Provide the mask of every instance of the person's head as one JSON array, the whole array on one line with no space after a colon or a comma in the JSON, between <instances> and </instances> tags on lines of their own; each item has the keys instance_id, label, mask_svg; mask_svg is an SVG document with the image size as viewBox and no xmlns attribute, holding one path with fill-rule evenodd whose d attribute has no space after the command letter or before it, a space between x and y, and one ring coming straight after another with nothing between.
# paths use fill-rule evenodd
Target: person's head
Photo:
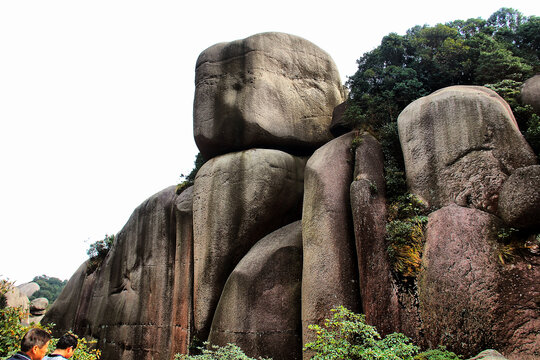
<instances>
[{"instance_id":1,"label":"person's head","mask_svg":"<svg viewBox=\"0 0 540 360\"><path fill-rule=\"evenodd\" d=\"M24 336L21 341L21 351L25 353L33 360L41 360L45 356L51 337L51 336L47 331L37 328L33 328L28 331Z\"/></svg>"},{"instance_id":2,"label":"person's head","mask_svg":"<svg viewBox=\"0 0 540 360\"><path fill-rule=\"evenodd\" d=\"M70 333L66 333L59 339L57 343L55 352L62 352L62 356L68 359L72 356L78 344L78 339L75 335Z\"/></svg>"}]
</instances>

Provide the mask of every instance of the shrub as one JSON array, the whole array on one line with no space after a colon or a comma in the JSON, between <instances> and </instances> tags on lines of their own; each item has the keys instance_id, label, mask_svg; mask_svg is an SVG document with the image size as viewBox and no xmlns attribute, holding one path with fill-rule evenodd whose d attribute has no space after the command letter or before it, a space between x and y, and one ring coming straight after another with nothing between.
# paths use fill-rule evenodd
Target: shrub
<instances>
[{"instance_id":1,"label":"shrub","mask_svg":"<svg viewBox=\"0 0 540 360\"><path fill-rule=\"evenodd\" d=\"M101 355L101 351L95 347L97 342L96 340L89 340L85 338L78 339L78 343L77 347L74 352L72 359L81 360L95 360L99 359ZM54 338L50 341L48 349L48 353L52 353L55 349L57 343L59 339ZM76 336L73 332L72 334Z\"/></svg>"},{"instance_id":2,"label":"shrub","mask_svg":"<svg viewBox=\"0 0 540 360\"><path fill-rule=\"evenodd\" d=\"M421 257L425 241L424 236L424 232L428 220L427 215L430 211L425 204L417 197L411 194L407 194L397 198L388 208L388 221L386 227L386 238L388 242L388 252L391 264L394 272L397 277L406 282L416 277L421 269Z\"/></svg>"},{"instance_id":3,"label":"shrub","mask_svg":"<svg viewBox=\"0 0 540 360\"><path fill-rule=\"evenodd\" d=\"M175 360L257 360L257 359L249 357L237 346L233 344L228 344L222 347L214 345L209 345L207 342L203 343L207 346L199 348L201 355L195 355L175 354Z\"/></svg>"},{"instance_id":4,"label":"shrub","mask_svg":"<svg viewBox=\"0 0 540 360\"><path fill-rule=\"evenodd\" d=\"M115 240L115 235L108 235L106 234L103 240L96 241L90 245L87 251L87 255L89 256L89 262L87 268L87 274L94 272L101 264L107 255Z\"/></svg>"},{"instance_id":5,"label":"shrub","mask_svg":"<svg viewBox=\"0 0 540 360\"><path fill-rule=\"evenodd\" d=\"M439 349L435 349L426 351L415 356L413 360L460 360L461 356L457 355L453 352L447 351L445 347L440 347Z\"/></svg>"},{"instance_id":6,"label":"shrub","mask_svg":"<svg viewBox=\"0 0 540 360\"><path fill-rule=\"evenodd\" d=\"M323 326L315 325L310 325L309 328L317 333L316 341L305 344L304 351L312 351L316 354L311 359L318 360L339 360L343 359L358 360L384 359L405 360L410 359L420 350L405 335L398 333L391 334L382 339L374 327L367 324L364 315L354 313L342 306L330 310L334 313L331 319L326 319Z\"/></svg>"}]
</instances>

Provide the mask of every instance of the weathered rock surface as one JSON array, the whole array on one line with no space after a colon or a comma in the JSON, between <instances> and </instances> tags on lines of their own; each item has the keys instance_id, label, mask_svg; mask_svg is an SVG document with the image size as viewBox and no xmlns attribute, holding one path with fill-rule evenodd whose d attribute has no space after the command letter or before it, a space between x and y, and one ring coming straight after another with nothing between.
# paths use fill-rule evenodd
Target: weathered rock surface
<instances>
[{"instance_id":1,"label":"weathered rock surface","mask_svg":"<svg viewBox=\"0 0 540 360\"><path fill-rule=\"evenodd\" d=\"M387 214L386 209L384 172L383 165L383 154L380 145L377 140L370 135L366 133L361 136L360 144L355 151L355 157L354 180L350 186L350 194L358 263L360 289L363 311L369 324L376 326L378 331L383 334L388 334L400 328L399 306L397 296L392 283L390 264L388 260L387 245L385 239L386 232L385 227Z\"/></svg>"},{"instance_id":2,"label":"weathered rock surface","mask_svg":"<svg viewBox=\"0 0 540 360\"><path fill-rule=\"evenodd\" d=\"M253 148L273 148L295 153L309 153L332 138L329 129L333 108L344 100L344 93L339 74L333 61L328 54L310 42L297 36L280 33L262 33L237 41L217 44L203 51L198 58L196 68L196 83L194 107L194 135L197 146L206 159L225 153Z\"/></svg>"},{"instance_id":3,"label":"weathered rock surface","mask_svg":"<svg viewBox=\"0 0 540 360\"><path fill-rule=\"evenodd\" d=\"M48 299L41 297L42 298L37 298L31 301L30 304L30 311L31 315L35 316L39 316L44 315L46 310L49 305L49 303Z\"/></svg>"},{"instance_id":4,"label":"weathered rock surface","mask_svg":"<svg viewBox=\"0 0 540 360\"><path fill-rule=\"evenodd\" d=\"M70 278L59 296L51 306L42 320L42 324L55 323L54 336L60 336L67 330L71 329L78 334L90 333L88 321L86 320L89 302L90 302L96 273L87 274L88 261L85 261Z\"/></svg>"},{"instance_id":5,"label":"weathered rock surface","mask_svg":"<svg viewBox=\"0 0 540 360\"><path fill-rule=\"evenodd\" d=\"M521 95L520 93L522 103L528 105L532 106L532 107L537 114L540 114L540 75L536 75L524 82L521 91Z\"/></svg>"},{"instance_id":6,"label":"weathered rock surface","mask_svg":"<svg viewBox=\"0 0 540 360\"><path fill-rule=\"evenodd\" d=\"M28 311L29 307L29 300L27 296L22 293L18 287L12 286L11 286L9 290L4 294L6 298L6 305L12 307L21 307L23 310Z\"/></svg>"},{"instance_id":7,"label":"weathered rock surface","mask_svg":"<svg viewBox=\"0 0 540 360\"><path fill-rule=\"evenodd\" d=\"M115 242L101 266L91 274L86 275L86 263L81 266L47 314L44 321L58 323L57 331L62 332L70 329L98 338L104 359L129 359L138 358L169 359L176 353L187 349L189 339L190 319L191 292L189 288L184 288L184 278L192 278L192 274L183 274L182 271L189 271L191 264L190 254L184 253L186 247L190 249L190 236L189 197L192 191L186 191L179 196L175 195L175 186L171 186L142 203L134 212L122 230L117 234ZM79 297L79 303L73 308L71 296ZM174 342L170 339L180 340L185 343Z\"/></svg>"},{"instance_id":8,"label":"weathered rock surface","mask_svg":"<svg viewBox=\"0 0 540 360\"><path fill-rule=\"evenodd\" d=\"M209 340L213 344L224 346L228 343L234 343L244 350L250 357L271 357L275 360L302 359L302 341L300 312L302 267L302 247L301 220L274 231L259 241L238 264L227 280L213 319Z\"/></svg>"},{"instance_id":9,"label":"weathered rock surface","mask_svg":"<svg viewBox=\"0 0 540 360\"><path fill-rule=\"evenodd\" d=\"M499 204L499 214L506 223L513 227L525 228L530 227L540 227L540 165L536 165L527 167L516 169L503 185L500 193Z\"/></svg>"},{"instance_id":10,"label":"weathered rock surface","mask_svg":"<svg viewBox=\"0 0 540 360\"><path fill-rule=\"evenodd\" d=\"M418 286L418 295L423 331L427 345L434 348L443 343L451 350L467 356L473 355L486 348L498 348L511 359L524 359L540 355L540 335L537 331L540 325L540 285L537 280L540 275L540 261L534 256L517 256L514 263L504 265L497 259L502 247L496 241L501 222L497 217L478 210L451 205L432 213L429 217L423 263L425 270L421 273Z\"/></svg>"},{"instance_id":11,"label":"weathered rock surface","mask_svg":"<svg viewBox=\"0 0 540 360\"><path fill-rule=\"evenodd\" d=\"M399 134L405 162L408 184L412 193L419 196L431 206L440 207L453 203L496 213L500 188L509 175L517 168L536 164L535 155L520 133L512 113L507 103L494 92L484 87L472 86L452 86L435 92L412 103L399 115L398 122Z\"/></svg>"},{"instance_id":12,"label":"weathered rock surface","mask_svg":"<svg viewBox=\"0 0 540 360\"><path fill-rule=\"evenodd\" d=\"M40 285L34 282L27 282L29 283L22 284L17 286L17 287L24 296L30 297L36 292L40 290Z\"/></svg>"},{"instance_id":13,"label":"weathered rock surface","mask_svg":"<svg viewBox=\"0 0 540 360\"><path fill-rule=\"evenodd\" d=\"M330 308L342 305L353 311L360 311L360 291L358 287L358 272L350 203L349 190L353 174L353 161L350 148L355 134L351 132L333 140L317 150L307 162L305 176L305 188L302 221L303 252L302 303L302 320L303 342L311 341L314 337L312 331L307 328L311 324L322 324L325 318L331 318ZM303 355L309 359L308 354Z\"/></svg>"},{"instance_id":14,"label":"weathered rock surface","mask_svg":"<svg viewBox=\"0 0 540 360\"><path fill-rule=\"evenodd\" d=\"M330 126L330 131L334 137L338 137L347 133L353 130L351 125L347 122L345 116L345 112L347 108L347 102L343 102L335 107L332 114L332 120Z\"/></svg>"},{"instance_id":15,"label":"weathered rock surface","mask_svg":"<svg viewBox=\"0 0 540 360\"><path fill-rule=\"evenodd\" d=\"M501 354L498 351L490 349L491 350L485 350L478 354L478 355L471 358L468 360L506 360L506 358Z\"/></svg>"},{"instance_id":16,"label":"weathered rock surface","mask_svg":"<svg viewBox=\"0 0 540 360\"><path fill-rule=\"evenodd\" d=\"M207 338L213 315L226 280L238 263L258 240L273 231L300 218L303 192L303 182L305 159L293 156L279 150L261 149L254 149L216 157L205 163L196 176L194 188L193 218L194 224L194 321L199 338Z\"/></svg>"}]
</instances>

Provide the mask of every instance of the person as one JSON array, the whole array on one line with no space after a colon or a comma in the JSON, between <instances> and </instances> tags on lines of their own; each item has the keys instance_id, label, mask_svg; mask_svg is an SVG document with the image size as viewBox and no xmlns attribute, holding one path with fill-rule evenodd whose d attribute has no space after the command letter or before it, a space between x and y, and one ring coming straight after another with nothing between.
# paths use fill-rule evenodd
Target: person
<instances>
[{"instance_id":1,"label":"person","mask_svg":"<svg viewBox=\"0 0 540 360\"><path fill-rule=\"evenodd\" d=\"M20 351L8 359L6 360L42 360L48 350L48 346L50 342L51 336L48 332L42 329L36 328L32 328L24 335L21 341Z\"/></svg>"},{"instance_id":2,"label":"person","mask_svg":"<svg viewBox=\"0 0 540 360\"><path fill-rule=\"evenodd\" d=\"M66 333L59 339L56 345L56 350L51 354L45 357L43 360L57 360L68 359L72 357L76 348L78 344L78 339L75 335L70 333Z\"/></svg>"}]
</instances>

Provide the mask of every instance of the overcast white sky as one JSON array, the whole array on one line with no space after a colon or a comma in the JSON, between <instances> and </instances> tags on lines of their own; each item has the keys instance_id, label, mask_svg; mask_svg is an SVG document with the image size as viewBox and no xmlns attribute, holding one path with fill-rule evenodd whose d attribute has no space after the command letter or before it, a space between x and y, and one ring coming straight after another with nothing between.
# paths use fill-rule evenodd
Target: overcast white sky
<instances>
[{"instance_id":1,"label":"overcast white sky","mask_svg":"<svg viewBox=\"0 0 540 360\"><path fill-rule=\"evenodd\" d=\"M192 108L194 89L194 66L199 53L215 43L240 39L260 32L277 31L295 34L313 42L333 56L344 82L356 69L356 59L379 44L382 37L392 31L402 35L411 26L478 17L486 19L500 7L512 7L527 15L540 15L540 2L532 0L491 1L297 1L293 0L255 1L79 1L0 1L0 276L22 284L41 274L67 279L87 257L86 250L90 243L119 231L137 206L152 194L178 182L180 173L190 173L197 150L192 137Z\"/></svg>"}]
</instances>

